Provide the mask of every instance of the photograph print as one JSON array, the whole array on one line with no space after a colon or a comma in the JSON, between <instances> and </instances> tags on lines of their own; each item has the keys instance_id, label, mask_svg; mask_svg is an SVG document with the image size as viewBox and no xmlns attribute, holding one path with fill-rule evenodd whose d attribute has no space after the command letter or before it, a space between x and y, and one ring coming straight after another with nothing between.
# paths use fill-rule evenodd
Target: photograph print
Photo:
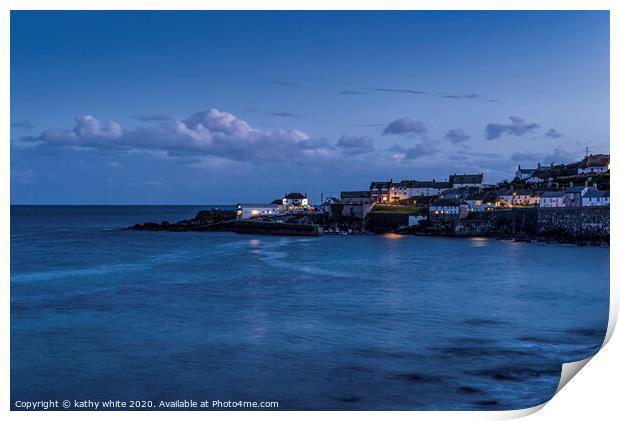
<instances>
[{"instance_id":1,"label":"photograph print","mask_svg":"<svg viewBox=\"0 0 620 421\"><path fill-rule=\"evenodd\" d=\"M55 11L17 10L10 13L10 399L11 411L195 410L200 411L429 411L498 411L534 408L552 399L558 387L563 364L593 357L604 343L610 307L610 11Z\"/></svg>"}]
</instances>

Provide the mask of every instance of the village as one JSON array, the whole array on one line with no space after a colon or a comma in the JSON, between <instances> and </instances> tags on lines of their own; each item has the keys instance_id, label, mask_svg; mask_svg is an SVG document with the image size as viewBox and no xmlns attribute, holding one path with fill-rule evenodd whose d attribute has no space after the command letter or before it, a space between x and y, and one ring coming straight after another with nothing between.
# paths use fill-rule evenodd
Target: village
<instances>
[{"instance_id":1,"label":"village","mask_svg":"<svg viewBox=\"0 0 620 421\"><path fill-rule=\"evenodd\" d=\"M305 193L293 192L266 204L239 203L233 211L214 209L202 211L194 219L171 224L165 221L160 224L149 223L131 228L146 230L168 230L233 231L238 233L280 235L321 235L325 234L354 235L394 232L404 234L458 236L487 236L529 240L546 239L575 242L583 241L609 241L610 176L610 156L605 154L586 155L579 162L544 165L539 164L534 168L517 167L513 179L494 184L485 183L484 174L451 174L444 180L431 180L371 181L367 191L342 191L338 197L328 196L315 207Z\"/></svg>"}]
</instances>

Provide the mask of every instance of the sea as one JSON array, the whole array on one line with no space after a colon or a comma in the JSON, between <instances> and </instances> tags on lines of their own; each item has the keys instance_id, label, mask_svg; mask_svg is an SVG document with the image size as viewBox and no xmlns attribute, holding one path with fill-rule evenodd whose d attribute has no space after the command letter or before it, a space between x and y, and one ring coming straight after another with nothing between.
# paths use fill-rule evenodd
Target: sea
<instances>
[{"instance_id":1,"label":"sea","mask_svg":"<svg viewBox=\"0 0 620 421\"><path fill-rule=\"evenodd\" d=\"M11 319L10 368L12 409L17 401L63 400L112 400L153 402L137 409L158 409L162 401L188 400L207 401L278 402L278 410L499 410L528 408L548 401L556 391L563 363L591 357L600 349L606 333L609 309L609 247L515 242L481 238L440 238L394 235L297 237L244 235L227 232L144 232L124 229L136 223L189 219L206 206L11 206Z\"/></svg>"}]
</instances>

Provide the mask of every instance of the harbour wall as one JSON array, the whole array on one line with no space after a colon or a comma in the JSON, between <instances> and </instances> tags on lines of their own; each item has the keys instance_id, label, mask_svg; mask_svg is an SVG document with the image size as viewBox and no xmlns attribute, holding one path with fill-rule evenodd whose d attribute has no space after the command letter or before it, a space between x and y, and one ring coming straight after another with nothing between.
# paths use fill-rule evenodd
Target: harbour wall
<instances>
[{"instance_id":1,"label":"harbour wall","mask_svg":"<svg viewBox=\"0 0 620 421\"><path fill-rule=\"evenodd\" d=\"M454 235L461 236L492 236L522 238L542 238L574 240L579 239L604 239L609 237L610 221L610 207L568 207L566 208L514 208L510 210L498 210L494 212L479 212L471 213L466 219L454 221Z\"/></svg>"}]
</instances>

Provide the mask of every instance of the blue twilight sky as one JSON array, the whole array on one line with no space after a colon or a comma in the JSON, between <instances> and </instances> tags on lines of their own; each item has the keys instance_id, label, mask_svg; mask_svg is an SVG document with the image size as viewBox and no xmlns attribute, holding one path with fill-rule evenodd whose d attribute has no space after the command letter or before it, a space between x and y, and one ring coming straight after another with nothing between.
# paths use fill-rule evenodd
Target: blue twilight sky
<instances>
[{"instance_id":1,"label":"blue twilight sky","mask_svg":"<svg viewBox=\"0 0 620 421\"><path fill-rule=\"evenodd\" d=\"M289 191L307 192L317 202L321 192L366 189L371 180L442 179L455 172L484 172L486 181L493 182L513 177L517 165L580 160L587 146L595 153L609 153L609 14L605 12L177 12L44 12L18 11L11 14L11 203L45 204L214 204L269 201Z\"/></svg>"}]
</instances>

